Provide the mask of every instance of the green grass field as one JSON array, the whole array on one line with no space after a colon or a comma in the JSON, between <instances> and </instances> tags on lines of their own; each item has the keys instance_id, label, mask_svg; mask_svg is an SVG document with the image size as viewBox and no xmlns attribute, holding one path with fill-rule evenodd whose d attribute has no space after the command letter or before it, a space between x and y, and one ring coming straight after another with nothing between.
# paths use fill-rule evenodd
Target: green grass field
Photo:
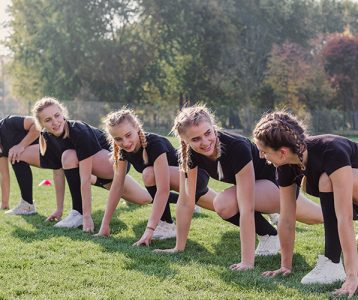
<instances>
[{"instance_id":1,"label":"green grass field","mask_svg":"<svg viewBox=\"0 0 358 300\"><path fill-rule=\"evenodd\" d=\"M37 187L39 182L52 176L51 171L34 169L34 193L38 214L33 216L9 216L0 211L0 299L205 299L326 299L331 297L329 292L340 285L320 286L302 286L299 281L315 264L317 255L323 253L323 226L319 225L309 226L298 223L294 261L294 274L287 278L268 279L261 276L261 272L279 267L280 256L256 258L256 270L244 272L230 271L227 266L240 260L240 252L239 229L221 220L215 213L204 211L193 219L186 251L180 254L168 255L153 253L152 249L172 247L176 244L174 240L154 241L149 248L131 246L141 235L145 229L151 206L120 205L111 223L112 234L111 238L99 238L85 233L80 229L62 229L54 228L52 223L46 223L45 219L55 208L54 187ZM108 192L102 189L93 187L93 216L97 232L100 225ZM18 188L12 173L11 207L16 205L20 197ZM65 214L70 210L70 196L66 189ZM211 186L217 190L222 190L224 185L212 181ZM130 174L139 180L139 175L132 170ZM175 216L175 205L171 211Z\"/></svg>"}]
</instances>

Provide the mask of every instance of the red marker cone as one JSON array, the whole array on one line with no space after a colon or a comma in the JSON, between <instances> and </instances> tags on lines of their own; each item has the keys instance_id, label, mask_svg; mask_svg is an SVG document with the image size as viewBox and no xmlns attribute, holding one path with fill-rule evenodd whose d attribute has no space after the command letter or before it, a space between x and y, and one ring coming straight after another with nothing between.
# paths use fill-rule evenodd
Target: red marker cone
<instances>
[{"instance_id":1,"label":"red marker cone","mask_svg":"<svg viewBox=\"0 0 358 300\"><path fill-rule=\"evenodd\" d=\"M37 185L40 186L51 186L52 184L50 180L46 179L44 180L43 180Z\"/></svg>"}]
</instances>

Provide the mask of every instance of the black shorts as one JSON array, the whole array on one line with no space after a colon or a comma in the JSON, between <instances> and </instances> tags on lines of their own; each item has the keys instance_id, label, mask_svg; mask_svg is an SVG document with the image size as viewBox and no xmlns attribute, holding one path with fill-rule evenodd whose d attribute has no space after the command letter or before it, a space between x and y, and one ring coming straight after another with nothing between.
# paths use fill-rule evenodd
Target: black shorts
<instances>
[{"instance_id":1,"label":"black shorts","mask_svg":"<svg viewBox=\"0 0 358 300\"><path fill-rule=\"evenodd\" d=\"M208 174L205 170L198 168L197 182L196 186L196 190L195 201L197 202L200 198L201 196L205 195L208 191L209 190L208 186L209 178L210 178Z\"/></svg>"},{"instance_id":2,"label":"black shorts","mask_svg":"<svg viewBox=\"0 0 358 300\"><path fill-rule=\"evenodd\" d=\"M354 204L353 205L353 220L358 220L358 205Z\"/></svg>"},{"instance_id":3,"label":"black shorts","mask_svg":"<svg viewBox=\"0 0 358 300\"><path fill-rule=\"evenodd\" d=\"M105 184L106 186L107 184L112 182L114 180L112 179L106 179L98 177L97 177L96 181L94 185L100 187L105 188ZM130 169L131 165L128 161L127 166L126 174L128 174L128 173Z\"/></svg>"}]
</instances>

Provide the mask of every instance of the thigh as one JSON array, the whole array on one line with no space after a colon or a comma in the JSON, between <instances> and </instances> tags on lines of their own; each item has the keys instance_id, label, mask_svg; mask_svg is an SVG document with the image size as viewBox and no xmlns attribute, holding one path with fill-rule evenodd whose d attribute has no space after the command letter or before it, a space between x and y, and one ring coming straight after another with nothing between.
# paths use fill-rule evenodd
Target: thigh
<instances>
[{"instance_id":1,"label":"thigh","mask_svg":"<svg viewBox=\"0 0 358 300\"><path fill-rule=\"evenodd\" d=\"M133 179L130 175L126 175L125 178L122 196L122 198L130 202L138 204L147 204L152 202L152 200L151 196L146 189Z\"/></svg>"},{"instance_id":2,"label":"thigh","mask_svg":"<svg viewBox=\"0 0 358 300\"><path fill-rule=\"evenodd\" d=\"M280 203L279 194L279 188L275 184L268 180L257 180L255 183L255 211L266 213L272 213L279 212ZM218 193L218 194L214 201L214 205L216 210L220 207L225 207L225 209L236 213L239 212L236 190L236 186L228 188L222 192Z\"/></svg>"},{"instance_id":3,"label":"thigh","mask_svg":"<svg viewBox=\"0 0 358 300\"><path fill-rule=\"evenodd\" d=\"M218 193L214 199L213 204L214 207L216 212L217 212L221 215L225 215L226 216L228 215L232 216L239 212L239 209L237 199L236 190L236 186L232 186Z\"/></svg>"},{"instance_id":4,"label":"thigh","mask_svg":"<svg viewBox=\"0 0 358 300\"><path fill-rule=\"evenodd\" d=\"M266 213L278 213L280 209L280 198L279 189L272 181L266 180L257 180L255 183L255 211Z\"/></svg>"},{"instance_id":5,"label":"thigh","mask_svg":"<svg viewBox=\"0 0 358 300\"><path fill-rule=\"evenodd\" d=\"M114 176L113 164L110 158L110 154L111 155L109 151L105 149L103 149L92 156L92 174L98 177L105 179L112 179Z\"/></svg>"},{"instance_id":6,"label":"thigh","mask_svg":"<svg viewBox=\"0 0 358 300\"><path fill-rule=\"evenodd\" d=\"M25 148L24 152L21 154L20 159L20 160L25 162L32 166L39 167L40 167L40 158L39 145L37 144L33 144L35 145L31 145Z\"/></svg>"},{"instance_id":7,"label":"thigh","mask_svg":"<svg viewBox=\"0 0 358 300\"><path fill-rule=\"evenodd\" d=\"M203 208L210 210L215 211L213 203L214 203L214 199L217 197L217 193L214 190L210 189L209 189L207 193L201 196L197 202L198 205Z\"/></svg>"}]
</instances>

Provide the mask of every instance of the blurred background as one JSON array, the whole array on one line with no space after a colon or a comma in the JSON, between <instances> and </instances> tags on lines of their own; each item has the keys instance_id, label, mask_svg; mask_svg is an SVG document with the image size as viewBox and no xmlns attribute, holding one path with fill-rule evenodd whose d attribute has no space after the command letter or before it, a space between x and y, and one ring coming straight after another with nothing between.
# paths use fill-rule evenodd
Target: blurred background
<instances>
[{"instance_id":1,"label":"blurred background","mask_svg":"<svg viewBox=\"0 0 358 300\"><path fill-rule=\"evenodd\" d=\"M141 0L0 0L0 117L10 114L29 114L34 102L44 96L56 97L67 105L72 119L80 119L98 127L105 114L124 105L134 108L144 121L147 130L168 133L178 109L186 104L204 103L216 113L222 127L249 134L262 113L275 109L285 108L297 114L306 121L312 133L358 134L358 2L349 0Z\"/></svg>"}]
</instances>

